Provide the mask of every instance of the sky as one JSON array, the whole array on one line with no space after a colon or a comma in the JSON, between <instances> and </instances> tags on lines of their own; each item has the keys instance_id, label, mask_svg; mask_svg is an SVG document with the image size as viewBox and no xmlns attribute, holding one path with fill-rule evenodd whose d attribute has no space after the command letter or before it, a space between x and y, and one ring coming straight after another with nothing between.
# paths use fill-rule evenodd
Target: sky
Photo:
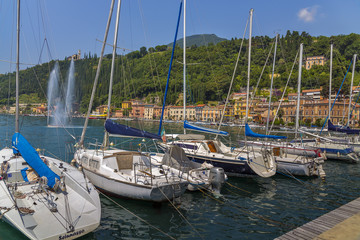
<instances>
[{"instance_id":1,"label":"sky","mask_svg":"<svg viewBox=\"0 0 360 240\"><path fill-rule=\"evenodd\" d=\"M253 0L249 1L237 0L187 0L186 35L201 34L215 34L220 37L228 39L235 38L242 38L250 8L254 9L253 35L266 35L273 37L278 33L285 35L287 30L308 32L313 36L328 36L355 33L360 34L359 18L360 0L271 0ZM80 50L83 58L84 53L100 55L102 44L96 39L103 40L107 20L109 13L111 0L23 0L21 4L21 18L20 55L21 69L29 67L33 64L43 63L56 59L62 60ZM118 40L118 46L131 50L138 50L143 46L148 48L173 42L180 3L180 0L122 0ZM15 71L15 65L8 62L15 62L16 56L16 0L0 0L0 74ZM115 3L114 12L107 42L112 45L114 33L117 3ZM178 35L178 39L183 38L183 21L181 21ZM117 54L127 54L129 50L118 50ZM108 45L104 53L111 53L112 49ZM41 50L44 43L48 43L48 47Z\"/></svg>"}]
</instances>

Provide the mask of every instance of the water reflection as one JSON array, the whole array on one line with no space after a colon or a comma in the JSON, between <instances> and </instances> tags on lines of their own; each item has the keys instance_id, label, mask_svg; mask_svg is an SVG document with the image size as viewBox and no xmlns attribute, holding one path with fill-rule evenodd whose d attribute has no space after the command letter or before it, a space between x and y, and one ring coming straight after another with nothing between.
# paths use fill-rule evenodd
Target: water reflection
<instances>
[{"instance_id":1,"label":"water reflection","mask_svg":"<svg viewBox=\"0 0 360 240\"><path fill-rule=\"evenodd\" d=\"M271 178L250 177L244 178L230 178L227 185L223 189L223 198L212 198L200 192L192 193L186 193L182 198L182 203L178 209L201 235L205 239L272 239L290 230L316 218L354 199L359 197L360 175L360 164L348 164L332 161L326 161L324 166L327 176L325 182L317 178L304 178L292 179L286 176L278 175ZM75 141L69 134L79 137L82 130L83 119L73 119L72 127L66 129L58 128L46 128L46 117L20 117L22 133L34 147L44 149L48 152L67 161L72 160ZM81 239L167 239L169 238L132 215L106 198L102 196L102 217L101 226L94 232ZM198 235L170 204L164 203L159 207L147 202L111 198L116 202L151 224L177 239L200 239ZM103 126L105 121L97 120L90 120L86 136L86 142L102 141L104 131ZM10 139L13 132L13 116L0 116L0 131L3 137L1 141L2 147L6 145L6 139ZM7 224L0 221L0 239L20 239L24 237ZM136 150L142 139L114 138L112 142L119 147ZM158 122L144 122L128 121L123 123L152 132L157 133ZM181 124L165 123L166 133L182 133ZM228 127L224 129L231 133L232 142L235 142L239 129Z\"/></svg>"}]
</instances>

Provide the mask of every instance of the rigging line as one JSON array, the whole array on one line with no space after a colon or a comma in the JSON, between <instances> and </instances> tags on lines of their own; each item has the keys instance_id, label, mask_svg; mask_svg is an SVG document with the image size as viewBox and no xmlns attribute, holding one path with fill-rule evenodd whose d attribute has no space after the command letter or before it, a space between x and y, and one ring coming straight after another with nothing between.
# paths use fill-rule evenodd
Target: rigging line
<instances>
[{"instance_id":1,"label":"rigging line","mask_svg":"<svg viewBox=\"0 0 360 240\"><path fill-rule=\"evenodd\" d=\"M258 22L257 21L257 17L255 11L254 13L254 21L256 25L261 36L259 37L262 44L262 47L265 48L265 45L263 39L262 35L263 36L267 36L264 34L263 33Z\"/></svg>"},{"instance_id":2,"label":"rigging line","mask_svg":"<svg viewBox=\"0 0 360 240\"><path fill-rule=\"evenodd\" d=\"M40 1L37 1L36 8L36 17L38 32L37 31L38 37L39 41L41 39L40 35L41 37L40 31L41 27L40 18Z\"/></svg>"},{"instance_id":3,"label":"rigging line","mask_svg":"<svg viewBox=\"0 0 360 240\"><path fill-rule=\"evenodd\" d=\"M53 59L50 49L47 38L43 39L46 41L48 53L48 59L49 57L48 66L50 64L50 60Z\"/></svg>"},{"instance_id":4,"label":"rigging line","mask_svg":"<svg viewBox=\"0 0 360 240\"><path fill-rule=\"evenodd\" d=\"M346 78L352 64L352 60L351 60L348 68L343 80L337 93L331 108L329 112L331 112L336 102L338 96L340 92L344 82ZM328 113L327 116L320 132L319 134L320 136L327 122L329 115Z\"/></svg>"},{"instance_id":5,"label":"rigging line","mask_svg":"<svg viewBox=\"0 0 360 240\"><path fill-rule=\"evenodd\" d=\"M68 227L71 229L74 229L74 225L73 225L71 213L70 208L68 196L68 194L64 194L65 210L65 214L68 221L70 223Z\"/></svg>"},{"instance_id":6,"label":"rigging line","mask_svg":"<svg viewBox=\"0 0 360 240\"><path fill-rule=\"evenodd\" d=\"M121 208L132 215L138 219L151 227L156 230L163 234L171 239L176 240L175 238L171 236L167 233L163 231L157 227L149 223L149 222L142 218L138 216L137 215L115 201L108 196L96 189L98 193L104 197L117 206Z\"/></svg>"},{"instance_id":7,"label":"rigging line","mask_svg":"<svg viewBox=\"0 0 360 240\"><path fill-rule=\"evenodd\" d=\"M174 204L165 194L160 187L158 188L160 191L166 198L169 202L179 214L188 224L199 236L202 239L204 239L200 234L195 228L186 218L179 210Z\"/></svg>"},{"instance_id":8,"label":"rigging line","mask_svg":"<svg viewBox=\"0 0 360 240\"><path fill-rule=\"evenodd\" d=\"M39 5L40 13L41 21L43 26L43 30L44 32L43 32L46 39L46 30L45 32L46 27L45 28L44 14L42 6L41 1L39 1ZM45 5L45 1L43 4Z\"/></svg>"},{"instance_id":9,"label":"rigging line","mask_svg":"<svg viewBox=\"0 0 360 240\"><path fill-rule=\"evenodd\" d=\"M232 78L230 83L230 87L229 88L228 93L223 110L223 112L221 115L220 124L219 122L218 131L219 131L222 124L223 118L225 114L226 110L226 107L228 103L232 88L233 82L235 78L236 70L237 72L238 63L240 58L241 52L243 45L246 33L247 28L248 26L248 22L250 21L247 21L244 31L243 37L239 50L237 58L233 72ZM216 134L215 139L216 140L218 136L218 134Z\"/></svg>"},{"instance_id":10,"label":"rigging line","mask_svg":"<svg viewBox=\"0 0 360 240\"><path fill-rule=\"evenodd\" d=\"M129 85L131 84L127 85L126 85L125 72L124 65L125 59L124 54L123 56L119 58L120 68L119 66L115 69L122 69L120 70L119 71L120 78L119 82L120 86L119 90L120 90L119 94L121 97L121 93L123 93L124 100L125 99L127 98L126 89L127 91L126 86L128 86L129 90L129 94L130 93L130 89ZM121 88L121 83L122 85L121 79L123 82L123 88ZM118 73L118 71L115 72ZM124 91L121 91L122 89Z\"/></svg>"},{"instance_id":11,"label":"rigging line","mask_svg":"<svg viewBox=\"0 0 360 240\"><path fill-rule=\"evenodd\" d=\"M253 91L252 94L250 101L249 107L250 106L252 106L254 98L256 94L257 89L259 85L260 81L265 70L266 66L271 54L272 50L272 49L274 46L275 42L272 43L274 44L272 44L267 57L263 67L262 70L262 71L258 79L256 86ZM240 126L238 133L239 135L241 131L243 126ZM244 36L245 38L245 35Z\"/></svg>"},{"instance_id":12,"label":"rigging line","mask_svg":"<svg viewBox=\"0 0 360 240\"><path fill-rule=\"evenodd\" d=\"M32 68L33 71L36 79L39 85L41 90L46 98L47 98L47 95L46 95L44 90L40 82L39 78L36 73L35 68ZM24 41L25 43L25 47L27 51L26 51L29 56L30 59L30 53L27 42L25 36L23 36ZM62 76L61 75L61 71L59 71L60 73L60 80ZM74 136L73 136L66 130L69 134L71 136L74 138ZM60 125L64 128L65 129L64 125ZM58 139L60 142L59 138Z\"/></svg>"},{"instance_id":13,"label":"rigging line","mask_svg":"<svg viewBox=\"0 0 360 240\"><path fill-rule=\"evenodd\" d=\"M283 40L282 42L283 37L279 39L279 43L282 56L284 60L284 63L285 67L287 73L288 71L288 69L285 55L284 50L284 48L282 44ZM298 51L297 54L295 55L298 55Z\"/></svg>"},{"instance_id":14,"label":"rigging line","mask_svg":"<svg viewBox=\"0 0 360 240\"><path fill-rule=\"evenodd\" d=\"M9 60L4 60L0 59L1 63L2 62L10 63L10 66L12 64L16 64L16 62L14 62L13 63L12 58L8 61ZM34 66L38 64L26 63L19 63L19 65L29 65ZM11 73L11 70L10 71Z\"/></svg>"},{"instance_id":15,"label":"rigging line","mask_svg":"<svg viewBox=\"0 0 360 240\"><path fill-rule=\"evenodd\" d=\"M13 14L12 25L11 39L10 52L10 60L12 63L13 52L14 33L16 24L15 22L16 20L16 15L17 14ZM9 74L8 91L7 106L10 106L11 86L11 74ZM17 2L13 1L13 12L15 13L16 11L16 3ZM9 135L9 128L6 128L6 139L8 139ZM7 115L6 120L6 126L9 126L9 115ZM10 72L12 72L12 64L11 62L9 65Z\"/></svg>"},{"instance_id":16,"label":"rigging line","mask_svg":"<svg viewBox=\"0 0 360 240\"><path fill-rule=\"evenodd\" d=\"M272 50L274 46L275 42L273 42L271 47L270 49L264 65L261 73L258 80L257 84L252 93L252 96L250 102L250 106L252 106L254 98L256 94L257 89L259 85L261 79L266 67L268 61L271 55Z\"/></svg>"},{"instance_id":17,"label":"rigging line","mask_svg":"<svg viewBox=\"0 0 360 240\"><path fill-rule=\"evenodd\" d=\"M61 218L67 223L67 224L71 225L65 217L58 211L56 213L50 210L50 208L48 204L50 203L49 200L49 196L50 196L54 197L50 194L46 193L46 194L48 197L48 198L41 192L39 193L38 194L42 196L40 198L39 196L37 200L45 206L50 212L54 217L63 227L65 229L68 231L69 229L65 226L61 220ZM46 204L44 201L45 199L47 202ZM60 219L57 215L58 215L61 217ZM33 194L36 195L38 195L37 194Z\"/></svg>"},{"instance_id":18,"label":"rigging line","mask_svg":"<svg viewBox=\"0 0 360 240\"><path fill-rule=\"evenodd\" d=\"M210 67L210 71L211 73L209 77L212 77L215 81L216 86L217 90L217 91L216 95L221 94L221 90L219 90L219 81L215 79L216 73L215 75L214 68L214 67L212 63L210 55L209 46L206 46L205 49L206 49L207 59L209 63ZM211 50L214 51L215 51L221 64L220 65L224 71L225 72L227 72L225 65L223 60L224 60L223 56L218 52L216 48L215 48ZM206 35L202 34L203 41L205 42L205 36ZM197 1L193 1L195 5L195 3ZM188 64L187 62L187 65L191 65L193 64ZM190 13L191 15L191 10ZM218 97L220 98L219 95ZM197 16L199 16L198 14ZM200 22L199 20L198 22Z\"/></svg>"},{"instance_id":19,"label":"rigging line","mask_svg":"<svg viewBox=\"0 0 360 240\"><path fill-rule=\"evenodd\" d=\"M32 31L32 32L34 39L35 42L39 42L40 39L36 39L35 34L35 32L32 19L30 14L28 5L28 1L25 1L25 4L28 15L29 20ZM33 44L36 46L36 51L39 52L39 50L37 44Z\"/></svg>"},{"instance_id":20,"label":"rigging line","mask_svg":"<svg viewBox=\"0 0 360 240\"><path fill-rule=\"evenodd\" d=\"M126 75L125 70L127 66L129 72L129 76L130 80L129 79L130 84L128 84L129 93L129 97L132 98L136 97L135 93L136 91L135 85L134 84L134 80L132 76L131 68L130 64L128 60L124 59L125 66L124 73L124 78L125 76L124 80L125 82ZM131 92L130 83L132 87L132 89L134 91ZM130 94L133 92L134 95Z\"/></svg>"},{"instance_id":21,"label":"rigging line","mask_svg":"<svg viewBox=\"0 0 360 240\"><path fill-rule=\"evenodd\" d=\"M45 44L45 38L44 41L42 45L41 50L39 55L38 64L40 64L42 54Z\"/></svg>"},{"instance_id":22,"label":"rigging line","mask_svg":"<svg viewBox=\"0 0 360 240\"><path fill-rule=\"evenodd\" d=\"M294 68L296 64L298 55L299 53L299 49L296 55L290 72L287 82L283 91L283 93L276 112L270 128L269 130L269 134L271 133L274 123L275 120L277 116L280 109L281 103L282 103L282 99L284 98L286 91L288 85Z\"/></svg>"},{"instance_id":23,"label":"rigging line","mask_svg":"<svg viewBox=\"0 0 360 240\"><path fill-rule=\"evenodd\" d=\"M355 101L350 113L350 119L351 119L353 115L352 114L352 113L356 107L357 104L360 97L360 90L357 95L357 97L356 101ZM356 87L357 90L359 90L360 84L360 80L358 84ZM356 60L358 60L358 56L356 56ZM350 94L352 94L352 90L353 92L352 88ZM356 71L357 70L355 70L354 75Z\"/></svg>"},{"instance_id":24,"label":"rigging line","mask_svg":"<svg viewBox=\"0 0 360 240\"><path fill-rule=\"evenodd\" d=\"M45 3L44 2L45 13L47 18L47 22L49 23L51 22L49 17L47 8ZM54 45L51 47L53 48L55 52L55 56L58 56L56 49L56 46ZM45 38L47 38L45 32L46 30L44 25L44 32ZM49 29L50 34L52 35L54 34L51 34L53 32L51 32L53 28L52 29L50 25L50 31Z\"/></svg>"},{"instance_id":25,"label":"rigging line","mask_svg":"<svg viewBox=\"0 0 360 240\"><path fill-rule=\"evenodd\" d=\"M138 0L139 11L140 13L141 19L144 35L145 40L145 44L148 45L148 41L147 37L145 24L143 11L142 6L140 0ZM160 87L160 91L163 92L162 86L161 83L158 72L156 64L155 57L154 58L154 63L157 76L158 83ZM155 84L155 79L153 73L152 61L151 58L152 54L148 53L149 57L149 61L151 70L151 75L153 76L153 80ZM155 87L155 91L157 91L156 87L156 83L154 86Z\"/></svg>"}]
</instances>

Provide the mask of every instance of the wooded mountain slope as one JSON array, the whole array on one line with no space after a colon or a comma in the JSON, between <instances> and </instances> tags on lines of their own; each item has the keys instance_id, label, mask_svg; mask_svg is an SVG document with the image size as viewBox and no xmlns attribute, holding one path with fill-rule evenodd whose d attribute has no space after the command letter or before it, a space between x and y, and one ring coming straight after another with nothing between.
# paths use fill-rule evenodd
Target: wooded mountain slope
<instances>
[{"instance_id":1,"label":"wooded mountain slope","mask_svg":"<svg viewBox=\"0 0 360 240\"><path fill-rule=\"evenodd\" d=\"M188 104L192 103L225 100L232 76L237 56L241 43L241 39L232 39L215 44L210 44L206 46L192 46L187 49L187 80ZM164 45L147 49L143 47L138 51L131 52L126 55L120 55L116 57L113 93L113 103L119 108L122 101L134 98L147 98L151 103L151 96L159 96L162 100L166 83L171 53L171 49ZM275 73L280 75L274 79L274 88L280 88L284 87L299 47L300 43L304 43L304 58L310 56L323 55L329 58L330 52L330 43L334 42L333 79L333 92L337 92L354 53L360 53L360 35L355 34L327 37L323 36L313 37L308 34L288 31L286 35L280 37L277 52ZM48 63L29 68L20 72L20 93L22 101L30 103L44 101L50 72L54 65L55 61ZM89 101L98 62L98 57L85 54L84 58L75 62L76 79L75 90L75 101L80 104L82 111L86 109ZM258 36L253 39L251 66L251 86L255 86L257 82L274 39L267 36ZM180 104L179 97L183 90L183 55L181 47L176 47L169 87L167 104ZM310 70L303 69L302 82L302 89L323 87L323 94L327 95L329 76L329 61L323 66L315 66ZM108 91L111 61L111 54L105 56L102 66L94 106L106 103ZM0 104L14 103L15 81L15 73L0 75ZM247 41L245 40L235 78L233 91L238 92L242 88L246 87L247 75ZM270 77L273 53L272 52L259 85L260 88L268 88L270 84ZM70 61L59 61L62 76L61 83L65 83ZM290 87L296 87L297 81L298 66L296 63L290 82ZM351 70L341 92L345 94L349 92L351 76ZM355 74L355 86L359 83L360 75ZM8 98L9 92L10 85L10 98Z\"/></svg>"}]
</instances>

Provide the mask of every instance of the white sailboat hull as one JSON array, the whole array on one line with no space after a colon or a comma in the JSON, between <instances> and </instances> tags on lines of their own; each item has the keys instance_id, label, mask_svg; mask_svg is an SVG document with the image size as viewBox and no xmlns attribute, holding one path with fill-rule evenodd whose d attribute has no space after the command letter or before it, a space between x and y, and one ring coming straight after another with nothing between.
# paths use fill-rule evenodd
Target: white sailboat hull
<instances>
[{"instance_id":1,"label":"white sailboat hull","mask_svg":"<svg viewBox=\"0 0 360 240\"><path fill-rule=\"evenodd\" d=\"M22 178L20 170L28 166L22 157L15 157L12 153L12 149L4 149L0 151L0 156L5 156L4 160L11 158L9 171L7 177L0 181L0 214L3 214L4 220L19 230L30 239L73 239L84 235L94 230L99 226L101 217L101 206L98 193L93 185L75 168L66 163L56 159L45 157L48 160L50 169L60 176L62 174L65 178L66 187L65 192L43 191L37 181L18 181ZM55 206L54 210L50 209Z\"/></svg>"},{"instance_id":2,"label":"white sailboat hull","mask_svg":"<svg viewBox=\"0 0 360 240\"><path fill-rule=\"evenodd\" d=\"M84 173L97 188L108 195L124 198L157 202L162 202L180 197L185 192L188 182L182 179L175 173L173 169L167 166L151 167L150 160L146 155L134 152L123 150L114 150L98 151L91 149L78 149L75 154L75 160L83 169ZM123 158L121 161L119 156Z\"/></svg>"},{"instance_id":3,"label":"white sailboat hull","mask_svg":"<svg viewBox=\"0 0 360 240\"><path fill-rule=\"evenodd\" d=\"M162 186L156 187L134 184L126 182L122 182L118 180L112 179L84 168L84 171L86 175L90 180L100 191L105 193L105 194L117 197L149 201L158 202L162 202L176 198L180 197L185 192L187 183L183 182L173 183L174 184L179 184L181 189L180 191L175 191L172 184L163 184Z\"/></svg>"},{"instance_id":4,"label":"white sailboat hull","mask_svg":"<svg viewBox=\"0 0 360 240\"><path fill-rule=\"evenodd\" d=\"M293 157L275 157L275 158L277 165L277 171L283 174L289 175L300 176L315 176L324 178L325 177L325 173L323 170L322 166L323 160L317 161L319 160L304 159L298 156L299 160L296 160L296 156L291 156Z\"/></svg>"}]
</instances>

